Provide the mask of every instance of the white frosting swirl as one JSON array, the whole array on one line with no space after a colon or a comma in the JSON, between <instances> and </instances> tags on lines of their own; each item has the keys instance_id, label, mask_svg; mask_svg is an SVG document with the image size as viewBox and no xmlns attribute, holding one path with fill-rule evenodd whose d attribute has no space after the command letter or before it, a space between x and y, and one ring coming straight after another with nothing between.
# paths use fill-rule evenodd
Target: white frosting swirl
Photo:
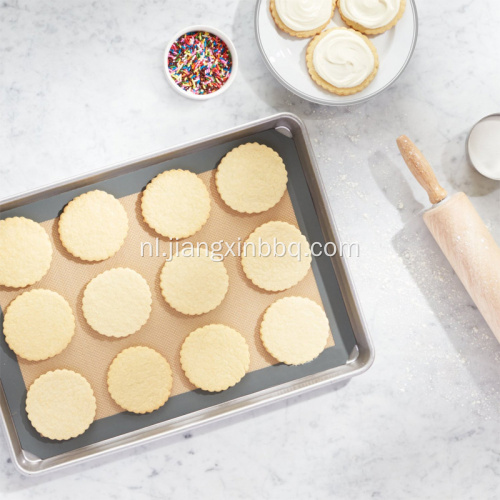
<instances>
[{"instance_id":1,"label":"white frosting swirl","mask_svg":"<svg viewBox=\"0 0 500 500\"><path fill-rule=\"evenodd\" d=\"M350 30L342 29L334 29L322 38L314 49L313 58L313 64L316 71L321 77L332 85L339 88L350 88L355 87L360 84L373 72L375 65L375 58L370 48L362 37Z\"/></svg>"},{"instance_id":2,"label":"white frosting swirl","mask_svg":"<svg viewBox=\"0 0 500 500\"><path fill-rule=\"evenodd\" d=\"M395 18L399 11L401 0L340 0L340 9L344 17L366 28L373 29L379 28L388 24Z\"/></svg>"},{"instance_id":3,"label":"white frosting swirl","mask_svg":"<svg viewBox=\"0 0 500 500\"><path fill-rule=\"evenodd\" d=\"M317 28L328 22L332 16L333 5L332 0L275 0L276 11L284 24L291 29L295 31L309 31Z\"/></svg>"}]
</instances>

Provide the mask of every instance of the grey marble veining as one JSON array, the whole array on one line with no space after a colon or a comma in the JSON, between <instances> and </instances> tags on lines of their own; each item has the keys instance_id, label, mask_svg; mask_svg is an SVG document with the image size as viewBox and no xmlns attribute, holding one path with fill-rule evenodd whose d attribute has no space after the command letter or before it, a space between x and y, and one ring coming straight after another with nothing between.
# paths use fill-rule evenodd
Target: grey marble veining
<instances>
[{"instance_id":1,"label":"grey marble veining","mask_svg":"<svg viewBox=\"0 0 500 500\"><path fill-rule=\"evenodd\" d=\"M499 77L500 10L495 0L472 2L463 0L419 1L420 28L417 48L409 67L395 85L378 97L360 106L344 109L322 107L302 101L281 87L266 70L255 44L253 28L254 1L175 2L167 1L4 0L0 5L0 198L152 151L162 149L280 111L296 112L306 122L343 241L359 241L362 256L348 261L375 342L377 359L370 371L342 387L323 390L175 437L41 478L23 478L14 469L0 435L0 499L163 498L495 499L500 497L499 409L500 405L500 348L425 228L420 215L429 202L400 159L394 139L404 132L419 143L447 188L466 191L498 240L500 236L500 182L489 181L472 170L465 157L465 139L469 129L480 117L500 110ZM172 93L164 79L162 64L164 46L174 31L195 23L211 24L229 33L240 52L240 74L231 89L219 98L199 104Z\"/></svg>"}]
</instances>

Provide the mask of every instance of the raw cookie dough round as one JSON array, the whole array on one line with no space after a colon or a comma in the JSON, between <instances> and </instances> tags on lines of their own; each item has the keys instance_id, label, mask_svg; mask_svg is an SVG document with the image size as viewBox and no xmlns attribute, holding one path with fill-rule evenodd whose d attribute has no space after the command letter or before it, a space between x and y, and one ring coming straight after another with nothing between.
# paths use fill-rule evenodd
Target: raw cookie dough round
<instances>
[{"instance_id":1,"label":"raw cookie dough round","mask_svg":"<svg viewBox=\"0 0 500 500\"><path fill-rule=\"evenodd\" d=\"M201 389L212 392L218 392L233 386L241 380L248 370L250 362L249 348L243 336L235 330L222 324L210 324L193 331L185 340L182 346L180 358L182 367L187 377L193 385Z\"/></svg>"},{"instance_id":2,"label":"raw cookie dough round","mask_svg":"<svg viewBox=\"0 0 500 500\"><path fill-rule=\"evenodd\" d=\"M124 337L132 334L139 330L147 321L151 311L152 297L150 289L145 279L137 272L128 268L114 268L101 273L89 282L85 289L82 304L83 313L90 326L100 334L111 337Z\"/></svg>"},{"instance_id":3,"label":"raw cookie dough round","mask_svg":"<svg viewBox=\"0 0 500 500\"><path fill-rule=\"evenodd\" d=\"M216 173L216 184L218 192L225 203L235 211L247 213L258 213L268 210L279 202L285 191L288 178L286 169L282 159L274 150L264 145L256 143L247 143L233 149L221 160Z\"/></svg>"},{"instance_id":4,"label":"raw cookie dough round","mask_svg":"<svg viewBox=\"0 0 500 500\"><path fill-rule=\"evenodd\" d=\"M120 201L110 194L100 190L94 190L78 196L68 203L60 217L58 228L61 241L64 247L73 255L83 260L90 261L102 261L112 256L122 247L128 232L128 218L125 210Z\"/></svg>"},{"instance_id":5,"label":"raw cookie dough round","mask_svg":"<svg viewBox=\"0 0 500 500\"><path fill-rule=\"evenodd\" d=\"M47 359L56 355L63 351L71 341L75 331L75 319L71 307L63 297L54 291L43 289L36 289L22 293L11 302L7 308L4 320L4 331L5 339L10 348L19 356L30 361L38 361Z\"/></svg>"},{"instance_id":6,"label":"raw cookie dough round","mask_svg":"<svg viewBox=\"0 0 500 500\"><path fill-rule=\"evenodd\" d=\"M0 285L19 288L31 285L40 280L48 272L52 259L52 246L48 234L41 225L30 219L22 217L12 217L0 221Z\"/></svg>"},{"instance_id":7,"label":"raw cookie dough round","mask_svg":"<svg viewBox=\"0 0 500 500\"><path fill-rule=\"evenodd\" d=\"M26 402L26 409L28 417L35 429L44 437L55 440L65 440L76 437L85 432L94 420L96 412L96 401L92 388L86 379L78 373L65 369L47 372L36 379L28 390Z\"/></svg>"},{"instance_id":8,"label":"raw cookie dough round","mask_svg":"<svg viewBox=\"0 0 500 500\"><path fill-rule=\"evenodd\" d=\"M169 261L164 264L160 277L160 284L163 297L170 306L182 313L188 315L197 315L209 312L219 306L227 293L229 282L228 274L223 262L214 261L213 253L202 251L196 251L191 255L185 255L181 252L177 254Z\"/></svg>"},{"instance_id":9,"label":"raw cookie dough round","mask_svg":"<svg viewBox=\"0 0 500 500\"><path fill-rule=\"evenodd\" d=\"M117 404L124 409L131 412L142 414L151 412L163 406L170 396L173 382L172 372L169 364L163 356L153 349L142 346L135 346L123 350L115 357L108 370L107 382L110 395Z\"/></svg>"},{"instance_id":10,"label":"raw cookie dough round","mask_svg":"<svg viewBox=\"0 0 500 500\"><path fill-rule=\"evenodd\" d=\"M242 266L246 275L256 286L269 291L282 291L293 286L303 279L309 270L311 262L311 253L309 245L304 235L294 226L288 223L280 221L271 221L260 226L251 234L244 244L241 260Z\"/></svg>"},{"instance_id":11,"label":"raw cookie dough round","mask_svg":"<svg viewBox=\"0 0 500 500\"><path fill-rule=\"evenodd\" d=\"M147 186L142 196L141 204L142 214L146 223L159 234L166 237L179 239L188 237L198 232L207 221L210 213L210 200L208 191L202 180L195 174L187 170L167 170L154 178Z\"/></svg>"},{"instance_id":12,"label":"raw cookie dough round","mask_svg":"<svg viewBox=\"0 0 500 500\"><path fill-rule=\"evenodd\" d=\"M310 361L317 357L325 348L329 333L329 323L324 310L315 302L305 297L287 297L278 300L269 306L265 313L261 324L260 333L265 349L275 358L279 361L291 365L299 365Z\"/></svg>"}]
</instances>

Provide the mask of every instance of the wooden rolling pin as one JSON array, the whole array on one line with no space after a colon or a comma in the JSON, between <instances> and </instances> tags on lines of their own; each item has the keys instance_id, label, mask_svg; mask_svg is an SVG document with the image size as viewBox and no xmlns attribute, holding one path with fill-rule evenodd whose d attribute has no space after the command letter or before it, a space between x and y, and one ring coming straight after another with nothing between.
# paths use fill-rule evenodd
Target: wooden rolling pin
<instances>
[{"instance_id":1,"label":"wooden rolling pin","mask_svg":"<svg viewBox=\"0 0 500 500\"><path fill-rule=\"evenodd\" d=\"M423 216L425 223L499 342L500 342L500 249L467 196L461 192L448 197L446 190L441 187L431 167L421 152L404 134L396 140L402 156L413 175L426 191L433 206Z\"/></svg>"}]
</instances>

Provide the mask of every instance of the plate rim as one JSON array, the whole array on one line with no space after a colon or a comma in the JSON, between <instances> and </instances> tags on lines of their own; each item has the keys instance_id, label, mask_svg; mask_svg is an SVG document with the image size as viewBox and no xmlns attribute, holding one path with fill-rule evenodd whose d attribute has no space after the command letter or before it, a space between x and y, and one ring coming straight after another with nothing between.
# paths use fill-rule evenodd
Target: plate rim
<instances>
[{"instance_id":1,"label":"plate rim","mask_svg":"<svg viewBox=\"0 0 500 500\"><path fill-rule=\"evenodd\" d=\"M415 49L418 36L418 15L415 0L407 0L411 7L414 27L412 41L410 50L402 66L392 79L384 86L375 92L369 95L350 100L347 102L333 102L326 99L314 97L294 87L283 78L275 69L265 53L260 34L259 25L259 16L261 4L269 0L258 0L254 16L254 24L255 34L259 51L270 73L289 91L307 101L328 106L340 107L356 105L366 101L378 95L387 89L400 77L408 65L413 55Z\"/></svg>"}]
</instances>

